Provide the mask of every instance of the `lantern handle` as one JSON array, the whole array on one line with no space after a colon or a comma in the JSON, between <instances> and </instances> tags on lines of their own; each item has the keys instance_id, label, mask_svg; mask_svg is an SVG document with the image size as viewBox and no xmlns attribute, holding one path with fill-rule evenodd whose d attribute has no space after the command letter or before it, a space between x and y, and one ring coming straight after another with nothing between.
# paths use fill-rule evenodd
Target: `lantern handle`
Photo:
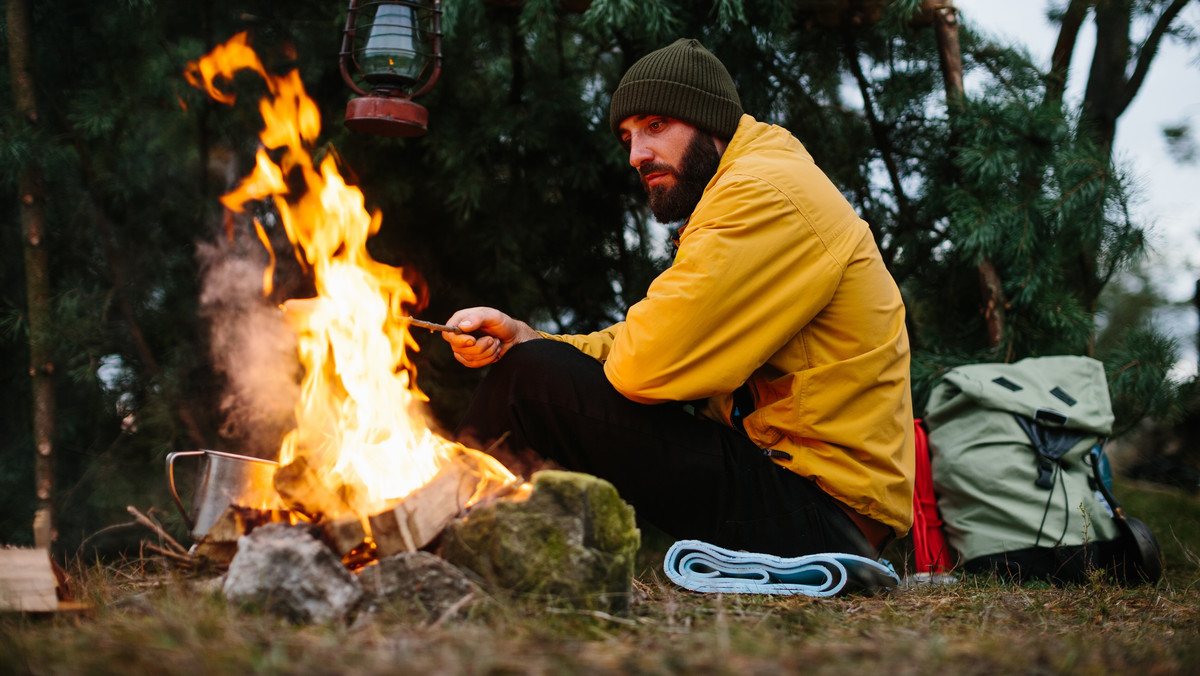
<instances>
[{"instance_id":1,"label":"lantern handle","mask_svg":"<svg viewBox=\"0 0 1200 676\"><path fill-rule=\"evenodd\" d=\"M354 38L356 30L355 26L358 9L358 0L350 0L346 26L343 32L343 40L339 58L339 68L344 82L356 93L361 96L369 96L370 93L362 89L354 80L350 73L349 64L352 53Z\"/></svg>"},{"instance_id":2,"label":"lantern handle","mask_svg":"<svg viewBox=\"0 0 1200 676\"><path fill-rule=\"evenodd\" d=\"M412 94L412 98L416 98L428 92L435 85L439 78L442 62L442 56L441 41L442 37L441 26L441 17L440 0L434 0L433 5L434 64L434 68L430 77L424 85L418 90Z\"/></svg>"}]
</instances>

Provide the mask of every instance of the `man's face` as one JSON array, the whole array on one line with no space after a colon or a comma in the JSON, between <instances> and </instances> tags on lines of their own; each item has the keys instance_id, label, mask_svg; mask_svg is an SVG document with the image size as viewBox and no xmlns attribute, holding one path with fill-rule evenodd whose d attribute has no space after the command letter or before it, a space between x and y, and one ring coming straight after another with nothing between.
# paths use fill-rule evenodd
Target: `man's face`
<instances>
[{"instance_id":1,"label":"man's face","mask_svg":"<svg viewBox=\"0 0 1200 676\"><path fill-rule=\"evenodd\" d=\"M620 124L621 140L630 153L630 164L638 171L650 201L650 207L657 220L666 223L685 219L692 213L705 188L717 169L723 147L719 147L714 137L699 130L692 125L673 118L649 115L629 117Z\"/></svg>"}]
</instances>

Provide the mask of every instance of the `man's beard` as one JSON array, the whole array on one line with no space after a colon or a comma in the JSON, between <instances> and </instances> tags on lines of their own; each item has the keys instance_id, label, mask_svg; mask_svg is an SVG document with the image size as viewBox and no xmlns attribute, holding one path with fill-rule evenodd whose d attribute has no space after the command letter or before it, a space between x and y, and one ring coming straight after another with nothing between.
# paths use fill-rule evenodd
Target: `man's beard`
<instances>
[{"instance_id":1,"label":"man's beard","mask_svg":"<svg viewBox=\"0 0 1200 676\"><path fill-rule=\"evenodd\" d=\"M715 174L721 159L712 136L697 130L685 151L678 169L664 163L648 163L638 168L649 198L651 210L657 220L666 223L683 220L691 214L698 203L707 184ZM644 179L649 174L666 171L675 178L673 186L647 186Z\"/></svg>"}]
</instances>

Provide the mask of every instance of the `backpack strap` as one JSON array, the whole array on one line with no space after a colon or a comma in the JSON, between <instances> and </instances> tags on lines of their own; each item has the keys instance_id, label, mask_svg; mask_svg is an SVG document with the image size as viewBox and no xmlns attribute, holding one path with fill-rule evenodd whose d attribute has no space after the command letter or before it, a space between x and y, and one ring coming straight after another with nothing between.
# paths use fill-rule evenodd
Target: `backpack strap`
<instances>
[{"instance_id":1,"label":"backpack strap","mask_svg":"<svg viewBox=\"0 0 1200 676\"><path fill-rule=\"evenodd\" d=\"M912 530L916 568L918 573L939 573L948 571L953 567L948 546L942 530L943 522L937 506L933 484L927 432L921 419L916 419L914 423L914 436L916 452L916 470L914 486L914 520Z\"/></svg>"},{"instance_id":2,"label":"backpack strap","mask_svg":"<svg viewBox=\"0 0 1200 676\"><path fill-rule=\"evenodd\" d=\"M1038 476L1034 483L1040 488L1052 489L1055 470L1064 454L1089 435L1060 427L1051 427L1041 423L1041 415L1037 420L1018 414L1013 414L1018 423L1029 438L1031 446L1035 452L1038 469ZM1047 409L1039 409L1039 414Z\"/></svg>"}]
</instances>

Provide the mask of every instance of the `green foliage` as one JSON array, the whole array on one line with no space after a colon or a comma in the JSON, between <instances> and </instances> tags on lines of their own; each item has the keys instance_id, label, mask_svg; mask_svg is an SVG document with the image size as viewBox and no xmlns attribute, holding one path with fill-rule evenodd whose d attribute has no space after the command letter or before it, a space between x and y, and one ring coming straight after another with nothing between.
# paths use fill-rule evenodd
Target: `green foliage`
<instances>
[{"instance_id":1,"label":"green foliage","mask_svg":"<svg viewBox=\"0 0 1200 676\"><path fill-rule=\"evenodd\" d=\"M658 2L640 2L636 0L597 0L592 3L584 17L583 28L605 35L622 36L652 43L666 43L678 36L686 34L681 16L687 13L673 0Z\"/></svg>"},{"instance_id":2,"label":"green foliage","mask_svg":"<svg viewBox=\"0 0 1200 676\"><path fill-rule=\"evenodd\" d=\"M1122 343L1105 356L1105 365L1113 398L1113 407L1117 422L1113 436L1119 436L1152 412L1157 412L1160 417L1171 421L1180 414L1180 403L1174 390L1163 386L1178 350L1172 341L1156 331L1144 327L1130 332Z\"/></svg>"},{"instance_id":3,"label":"green foliage","mask_svg":"<svg viewBox=\"0 0 1200 676\"><path fill-rule=\"evenodd\" d=\"M1096 350L1096 321L1105 288L1114 278L1135 268L1146 252L1145 229L1129 216L1126 180L1105 149L1096 147L1078 121L1055 103L1045 103L1043 76L1021 51L1003 49L968 35L964 41L969 65L986 85L981 96L971 96L949 116L947 133L958 143L951 157L954 183L930 191L931 205L949 215L943 226L945 237L932 252L942 265L926 268L905 279L922 349L929 351L914 368L919 403L939 373L963 362L986 360L1011 361L1034 355L1085 354L1101 358L1108 365L1119 431L1128 430L1145 416L1168 418L1176 413L1177 391L1166 375L1178 356L1174 345L1143 323L1113 332ZM972 308L971 296L979 292L972 268L986 260L994 264L1004 286L1006 327L1002 343L992 349L983 344L981 326L966 329L958 323ZM946 304L955 304L963 313L945 314ZM946 295L946 288L963 295L956 301ZM933 167L946 167L939 158Z\"/></svg>"}]
</instances>

